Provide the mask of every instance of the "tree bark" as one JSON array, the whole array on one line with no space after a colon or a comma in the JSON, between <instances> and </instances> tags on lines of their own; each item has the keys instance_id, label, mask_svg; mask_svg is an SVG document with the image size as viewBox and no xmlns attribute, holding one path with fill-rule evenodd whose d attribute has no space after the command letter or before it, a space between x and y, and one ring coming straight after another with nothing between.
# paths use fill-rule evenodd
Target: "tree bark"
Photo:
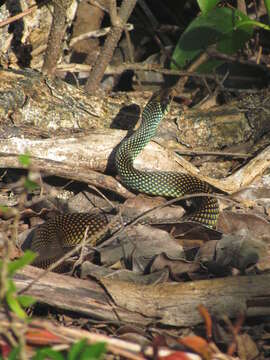
<instances>
[{"instance_id":1,"label":"tree bark","mask_svg":"<svg viewBox=\"0 0 270 360\"><path fill-rule=\"evenodd\" d=\"M9 138L13 135L23 136L25 132L33 137L58 137L61 129L61 136L74 132L88 133L94 129L114 128L131 129L138 120L140 112L151 96L150 92L115 93L104 97L87 95L82 91L60 80L51 80L39 73L31 71L0 70L0 102L1 106L0 117L1 124L0 138ZM172 104L170 112L160 124L156 139L165 142L167 147L184 149L180 144L184 144L194 150L215 150L237 145L244 144L248 141L250 146L256 142L262 135L270 131L269 113L270 101L270 92L266 90L255 94L250 94L240 97L229 104L205 110L185 110L176 103Z\"/></svg>"}]
</instances>

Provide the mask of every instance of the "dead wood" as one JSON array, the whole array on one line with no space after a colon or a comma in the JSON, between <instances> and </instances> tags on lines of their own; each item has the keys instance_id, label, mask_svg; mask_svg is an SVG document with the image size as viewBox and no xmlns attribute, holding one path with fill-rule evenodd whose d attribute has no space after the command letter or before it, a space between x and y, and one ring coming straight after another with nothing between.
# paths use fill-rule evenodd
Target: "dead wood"
<instances>
[{"instance_id":1,"label":"dead wood","mask_svg":"<svg viewBox=\"0 0 270 360\"><path fill-rule=\"evenodd\" d=\"M10 139L0 139L0 145L1 149L0 153L1 161L0 168L22 168L18 156L25 153L31 154L31 163L33 168L42 172L43 175L52 175L74 180L88 183L104 189L110 190L125 198L133 197L132 193L122 186L114 177L102 174L105 170L107 165L109 156L114 147L108 148L107 141L104 144L104 133L99 135L93 134L86 137L62 139L49 139L39 140L14 137ZM111 144L116 146L120 140L114 140L120 138L118 132L114 132L110 138Z\"/></svg>"},{"instance_id":2,"label":"dead wood","mask_svg":"<svg viewBox=\"0 0 270 360\"><path fill-rule=\"evenodd\" d=\"M32 164L45 173L61 176L88 182L101 187L106 187L126 197L131 195L113 179L97 175L93 171L103 172L108 170L113 173L113 152L126 133L109 127L116 126L119 122L124 125L138 119L139 111L135 104L142 108L151 94L116 94L104 97L86 96L85 93L61 81L52 81L41 75L32 71L19 72L0 70L0 78L1 128L0 133L1 159L1 167L19 167L17 156L28 151L32 157ZM265 92L254 96L253 100L256 104L256 112L252 112L252 100L247 97L236 103L205 111L189 111L181 115L181 109L175 103L166 121L161 124L157 139L165 144L167 148L177 148L184 134L186 144L201 148L205 147L209 150L215 146L230 146L257 138L262 131L267 131L268 122L267 110L269 94ZM244 167L226 179L216 180L200 174L199 170L186 160L176 156L168 150L152 142L138 159L137 166L145 168L178 171L186 170L225 192L232 193L249 184L257 176L262 174L269 166L270 148L268 147ZM88 133L84 136L77 136L69 133L74 130ZM60 138L57 134L61 128L66 138ZM177 128L173 120L178 119ZM260 101L264 105L259 107Z\"/></svg>"},{"instance_id":3,"label":"dead wood","mask_svg":"<svg viewBox=\"0 0 270 360\"><path fill-rule=\"evenodd\" d=\"M4 168L13 167L22 167L17 157L25 152L31 154L32 164L35 168L40 170L46 175L55 175L80 181L84 181L99 187L112 190L124 197L130 197L133 195L112 177L99 174L95 171L104 172L108 169L113 170L113 157L111 156L117 146L124 137L124 131L105 129L102 131L95 131L87 136L41 140L14 137L10 139L0 139L0 143L1 151L0 156L2 157L0 167ZM183 158L178 157L158 144L150 143L136 161L137 168L146 168L150 170L158 170L188 172L209 183L221 190L225 192L232 193L237 191L243 187L249 185L257 176L261 176L269 166L270 162L270 146L269 146L242 168L230 176L226 178L218 180L201 175L198 169L189 162Z\"/></svg>"},{"instance_id":4,"label":"dead wood","mask_svg":"<svg viewBox=\"0 0 270 360\"><path fill-rule=\"evenodd\" d=\"M21 135L25 126L39 128L40 136L56 136L59 129L71 131L77 131L108 128L110 127L133 128L134 124L138 119L139 109L144 107L150 96L151 92L141 92L119 93L104 97L87 95L82 91L60 80L51 81L40 73L32 71L22 71L0 70L0 80L1 124L5 125L0 134L3 138L12 134L8 132L13 124L13 134ZM249 140L251 144L263 134L270 130L268 118L269 92L265 91L234 100L228 105L220 106L205 110L195 110L183 111L182 107L174 103L169 114L161 124L157 138L166 141L168 146L175 149L181 143L198 150L200 149L211 150L242 144ZM174 124L177 119L177 126ZM28 131L28 136L32 133Z\"/></svg>"},{"instance_id":5,"label":"dead wood","mask_svg":"<svg viewBox=\"0 0 270 360\"><path fill-rule=\"evenodd\" d=\"M54 11L53 12L53 20L49 35L47 48L45 53L43 66L41 71L49 76L54 77L57 64L62 53L62 45L64 36L66 31L68 19L68 10L72 4L72 0L58 0L58 2L53 2Z\"/></svg>"},{"instance_id":6,"label":"dead wood","mask_svg":"<svg viewBox=\"0 0 270 360\"><path fill-rule=\"evenodd\" d=\"M103 47L98 56L94 66L90 74L86 84L85 89L89 94L96 92L99 87L101 81L107 66L110 62L112 58L115 49L121 37L122 32L128 19L132 12L136 4L137 0L123 0L120 8L117 14L116 2L110 2L110 15L112 26L110 31L106 39Z\"/></svg>"},{"instance_id":7,"label":"dead wood","mask_svg":"<svg viewBox=\"0 0 270 360\"><path fill-rule=\"evenodd\" d=\"M135 323L145 325L152 321L139 313L129 311L115 306L102 286L95 281L78 279L68 276L57 274L51 272L34 284L27 293L35 297L39 302L50 305L59 309L72 311L81 314L101 320L111 321L116 323L127 322ZM39 275L43 270L31 266L27 266L20 272L15 275L15 282L19 291L26 286Z\"/></svg>"},{"instance_id":8,"label":"dead wood","mask_svg":"<svg viewBox=\"0 0 270 360\"><path fill-rule=\"evenodd\" d=\"M103 278L101 282L104 288L95 281L77 279L49 272L46 277L42 278L28 290L27 294L34 296L38 301L55 307L59 309L68 310L102 320L145 325L154 322L174 326L192 326L203 321L196 309L201 303L208 309L211 315L235 317L244 312L247 317L254 316L269 316L270 287L269 287L270 275L244 276L231 277L182 283L168 283L145 286ZM14 280L18 290L22 289L44 270L28 266L15 275Z\"/></svg>"},{"instance_id":9,"label":"dead wood","mask_svg":"<svg viewBox=\"0 0 270 360\"><path fill-rule=\"evenodd\" d=\"M141 345L132 341L132 342L103 334L95 331L83 330L85 329L56 325L51 321L40 319L34 319L27 324L27 336L29 341L31 344L31 336L28 334L39 332L46 329L50 333L52 334L51 339L54 339L56 343L61 343L62 348L82 339L87 339L88 343L104 342L108 351L119 357L122 357L126 359L139 360L145 360L145 356L149 357L153 357L153 353L154 351L153 346ZM10 321L6 319L6 314L0 311L0 322L2 331L6 333L10 332ZM19 332L23 331L25 334L25 324L17 318L12 317L12 322L13 328L16 328ZM174 351L164 346L158 348L158 356L166 356L172 354ZM191 353L185 352L185 359L201 360L201 356ZM219 358L213 357L214 360Z\"/></svg>"}]
</instances>

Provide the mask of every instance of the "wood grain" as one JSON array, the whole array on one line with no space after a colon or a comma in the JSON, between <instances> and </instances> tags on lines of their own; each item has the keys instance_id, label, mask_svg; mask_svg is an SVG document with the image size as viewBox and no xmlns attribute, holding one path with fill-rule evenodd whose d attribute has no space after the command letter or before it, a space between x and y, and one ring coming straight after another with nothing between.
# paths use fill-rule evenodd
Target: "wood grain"
<instances>
[{"instance_id":1,"label":"wood grain","mask_svg":"<svg viewBox=\"0 0 270 360\"><path fill-rule=\"evenodd\" d=\"M168 283L144 286L121 281L111 280L103 278L101 287L95 280L83 280L53 273L48 273L30 288L27 294L34 296L38 301L55 307L59 309L68 310L93 318L105 321L112 321L145 325L153 322L173 326L191 326L203 322L197 310L198 304L203 304L209 311L211 315L235 317L241 313L245 313L247 317L254 316L270 316L270 289L269 285L270 275L240 276L182 283ZM38 269L31 266L27 266L14 276L14 280L19 291L27 285L44 270Z\"/></svg>"}]
</instances>

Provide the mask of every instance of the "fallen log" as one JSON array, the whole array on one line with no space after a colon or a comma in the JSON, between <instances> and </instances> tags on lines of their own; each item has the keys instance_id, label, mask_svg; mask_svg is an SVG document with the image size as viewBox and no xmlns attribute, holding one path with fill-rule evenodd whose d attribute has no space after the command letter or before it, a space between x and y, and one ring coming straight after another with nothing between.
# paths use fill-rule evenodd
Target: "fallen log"
<instances>
[{"instance_id":1,"label":"fallen log","mask_svg":"<svg viewBox=\"0 0 270 360\"><path fill-rule=\"evenodd\" d=\"M100 176L96 172L113 172L113 157L115 148L127 133L116 129L122 128L131 129L139 118L139 113L151 96L149 92L120 93L109 96L89 96L82 91L59 80L51 81L39 72L27 71L0 70L0 95L1 113L0 146L1 168L22 167L17 156L27 152L32 156L32 165L45 174L51 174L85 182L114 191L126 198L132 195L113 179ZM249 184L269 167L270 157L270 147L266 148L239 171L221 180L203 176L197 168L183 158L178 157L169 149L184 149L183 142L195 151L202 149L212 150L241 144L251 146L261 135L269 130L269 90L252 95L243 96L229 104L205 110L185 110L175 102L172 106L171 110L159 127L156 139L166 147L150 142L137 161L138 167L171 171L186 171L206 181L224 192L232 193ZM257 126L250 126L251 119Z\"/></svg>"},{"instance_id":2,"label":"fallen log","mask_svg":"<svg viewBox=\"0 0 270 360\"><path fill-rule=\"evenodd\" d=\"M219 317L226 315L230 317L236 317L241 313L249 317L270 315L270 289L269 285L270 275L239 276L197 281L182 283L166 283L154 285L142 285L103 278L98 280L83 280L54 273L48 273L29 288L26 293L35 297L39 303L40 302L62 310L68 310L89 317L101 320L146 325L153 322L165 325L178 326L193 326L203 321L197 310L198 305L202 304L209 310L210 314ZM13 277L18 290L22 290L45 270L27 266Z\"/></svg>"}]
</instances>

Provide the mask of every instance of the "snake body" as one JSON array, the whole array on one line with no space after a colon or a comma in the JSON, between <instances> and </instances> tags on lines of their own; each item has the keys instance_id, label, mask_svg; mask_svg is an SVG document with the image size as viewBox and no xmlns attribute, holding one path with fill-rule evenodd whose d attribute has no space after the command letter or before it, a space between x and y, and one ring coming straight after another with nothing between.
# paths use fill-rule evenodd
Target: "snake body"
<instances>
[{"instance_id":1,"label":"snake body","mask_svg":"<svg viewBox=\"0 0 270 360\"><path fill-rule=\"evenodd\" d=\"M72 213L68 214L64 214L58 215L39 226L30 233L22 245L22 251L29 249L38 254L38 255L32 264L42 268L46 268L51 264L55 262L77 245L82 242L87 228L88 228L88 236L94 236L104 229L108 224L108 220L106 215L101 213ZM59 272L64 270L61 266Z\"/></svg>"},{"instance_id":2,"label":"snake body","mask_svg":"<svg viewBox=\"0 0 270 360\"><path fill-rule=\"evenodd\" d=\"M154 171L155 172L141 171L135 168L133 164L135 159L142 150L156 133L157 128L167 111L170 103L170 92L164 91L155 94L145 108L142 115L142 121L140 126L136 132L122 143L116 154L116 163L117 171L123 183L129 188L150 195L157 195L174 198L183 196L187 194L206 193L210 193L211 189L208 184L191 175L178 172ZM212 197L201 197L196 200L197 204L195 212L186 218L190 221L193 221L201 223L210 227L215 227L218 218L219 208L217 200Z\"/></svg>"},{"instance_id":3,"label":"snake body","mask_svg":"<svg viewBox=\"0 0 270 360\"><path fill-rule=\"evenodd\" d=\"M144 109L141 124L135 132L121 143L117 150L115 158L115 164L122 183L128 188L144 193L152 195L158 195L172 198L197 193L210 193L211 189L208 184L191 175L176 172L154 171L143 171L139 170L134 167L134 160L155 134L159 124L167 112L171 99L170 92L164 91L158 93L153 96ZM30 249L38 253L37 257L34 264L41 267L47 267L50 263L54 262L73 247L81 242L84 236L86 228L89 227L88 235L95 235L105 228L108 222L106 216L102 214L80 213L70 214L59 215L38 227L23 245L23 250ZM215 227L219 213L219 208L217 200L213 197L196 197L196 209L192 214L187 217L188 220L198 222L212 228Z\"/></svg>"}]
</instances>

